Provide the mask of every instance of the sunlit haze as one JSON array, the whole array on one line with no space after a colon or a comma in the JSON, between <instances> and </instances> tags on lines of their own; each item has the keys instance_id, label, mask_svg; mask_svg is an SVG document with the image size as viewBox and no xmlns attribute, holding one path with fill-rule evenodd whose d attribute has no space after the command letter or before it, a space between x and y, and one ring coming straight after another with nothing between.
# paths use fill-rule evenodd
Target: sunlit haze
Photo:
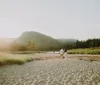
<instances>
[{"instance_id":1,"label":"sunlit haze","mask_svg":"<svg viewBox=\"0 0 100 85\"><path fill-rule=\"evenodd\" d=\"M0 37L4 37L15 38L19 37L24 31L36 31L50 36L54 38L67 38L65 39L73 38L83 40L83 39L94 38L100 38L100 0L0 0Z\"/></svg>"}]
</instances>

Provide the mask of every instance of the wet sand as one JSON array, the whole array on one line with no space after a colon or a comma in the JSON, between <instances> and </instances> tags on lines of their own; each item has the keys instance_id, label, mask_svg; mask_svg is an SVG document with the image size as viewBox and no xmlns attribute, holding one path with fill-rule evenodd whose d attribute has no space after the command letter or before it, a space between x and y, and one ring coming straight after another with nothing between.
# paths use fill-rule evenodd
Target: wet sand
<instances>
[{"instance_id":1,"label":"wet sand","mask_svg":"<svg viewBox=\"0 0 100 85\"><path fill-rule=\"evenodd\" d=\"M85 61L83 60L69 59L65 60L59 59L55 59L53 60L42 60L30 62L23 65L12 65L4 66L0 67L0 85L100 85L100 64L94 61L94 62Z\"/></svg>"}]
</instances>

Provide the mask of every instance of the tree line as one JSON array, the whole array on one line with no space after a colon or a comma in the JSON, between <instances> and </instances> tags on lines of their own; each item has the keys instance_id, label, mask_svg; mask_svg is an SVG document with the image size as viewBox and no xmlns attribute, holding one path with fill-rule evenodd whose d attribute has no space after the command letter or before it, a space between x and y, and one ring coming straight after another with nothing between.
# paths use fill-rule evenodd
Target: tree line
<instances>
[{"instance_id":1,"label":"tree line","mask_svg":"<svg viewBox=\"0 0 100 85\"><path fill-rule=\"evenodd\" d=\"M18 43L16 41L14 42L10 45L10 49L8 50L15 51L29 51L37 49L36 48L35 43L32 41L28 41L28 43L29 44L25 45Z\"/></svg>"},{"instance_id":2,"label":"tree line","mask_svg":"<svg viewBox=\"0 0 100 85\"><path fill-rule=\"evenodd\" d=\"M81 41L77 40L77 42L75 44L75 48L87 48L100 47L100 39L95 39L97 38L93 39L89 39L85 41Z\"/></svg>"},{"instance_id":3,"label":"tree line","mask_svg":"<svg viewBox=\"0 0 100 85\"><path fill-rule=\"evenodd\" d=\"M90 39L82 41L83 40L79 41L78 39L75 43L65 43L63 46L63 48L71 49L76 48L89 48L100 47L100 39L95 39L97 38L93 39Z\"/></svg>"},{"instance_id":4,"label":"tree line","mask_svg":"<svg viewBox=\"0 0 100 85\"><path fill-rule=\"evenodd\" d=\"M27 45L24 45L19 43L15 41L16 42L14 42L10 45L10 49L8 50L13 51L53 51L58 50L62 47L61 46L55 47L51 46L53 47L49 46L48 47L44 46L40 47L36 45L37 44L33 41L28 41Z\"/></svg>"},{"instance_id":5,"label":"tree line","mask_svg":"<svg viewBox=\"0 0 100 85\"><path fill-rule=\"evenodd\" d=\"M50 47L44 48L44 45L42 48L38 48L38 47L34 41L28 41L27 45L24 45L16 42L16 41L11 44L9 48L0 48L1 52L3 50L18 51L34 51L39 50L44 51L49 50L47 51L51 50L50 51L60 50L62 48L70 49L77 48L89 48L100 47L100 39L95 39L97 38L93 39L90 39L82 41L77 40L76 42L72 42L63 44L62 46L54 47Z\"/></svg>"}]
</instances>

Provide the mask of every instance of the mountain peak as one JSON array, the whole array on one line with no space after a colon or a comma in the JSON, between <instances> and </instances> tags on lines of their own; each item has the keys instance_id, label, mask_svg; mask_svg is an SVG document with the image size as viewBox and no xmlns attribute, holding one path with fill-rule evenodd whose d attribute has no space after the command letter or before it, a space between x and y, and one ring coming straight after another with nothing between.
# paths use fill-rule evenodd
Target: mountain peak
<instances>
[{"instance_id":1,"label":"mountain peak","mask_svg":"<svg viewBox=\"0 0 100 85\"><path fill-rule=\"evenodd\" d=\"M32 31L27 31L23 33L16 41L19 43L26 45L28 44L28 41L33 41L37 47L37 48L41 49L39 48L43 49L46 49L57 48L61 46L62 44L57 40L51 37L38 32Z\"/></svg>"}]
</instances>

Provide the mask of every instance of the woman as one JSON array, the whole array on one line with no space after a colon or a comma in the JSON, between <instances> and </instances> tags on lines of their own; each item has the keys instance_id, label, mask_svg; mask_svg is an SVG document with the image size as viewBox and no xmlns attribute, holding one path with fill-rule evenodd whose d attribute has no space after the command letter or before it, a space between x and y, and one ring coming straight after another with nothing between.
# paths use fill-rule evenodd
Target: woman
<instances>
[{"instance_id":1,"label":"woman","mask_svg":"<svg viewBox=\"0 0 100 85\"><path fill-rule=\"evenodd\" d=\"M64 55L63 57L64 53L64 50L62 48L60 51L60 54L64 60Z\"/></svg>"}]
</instances>

